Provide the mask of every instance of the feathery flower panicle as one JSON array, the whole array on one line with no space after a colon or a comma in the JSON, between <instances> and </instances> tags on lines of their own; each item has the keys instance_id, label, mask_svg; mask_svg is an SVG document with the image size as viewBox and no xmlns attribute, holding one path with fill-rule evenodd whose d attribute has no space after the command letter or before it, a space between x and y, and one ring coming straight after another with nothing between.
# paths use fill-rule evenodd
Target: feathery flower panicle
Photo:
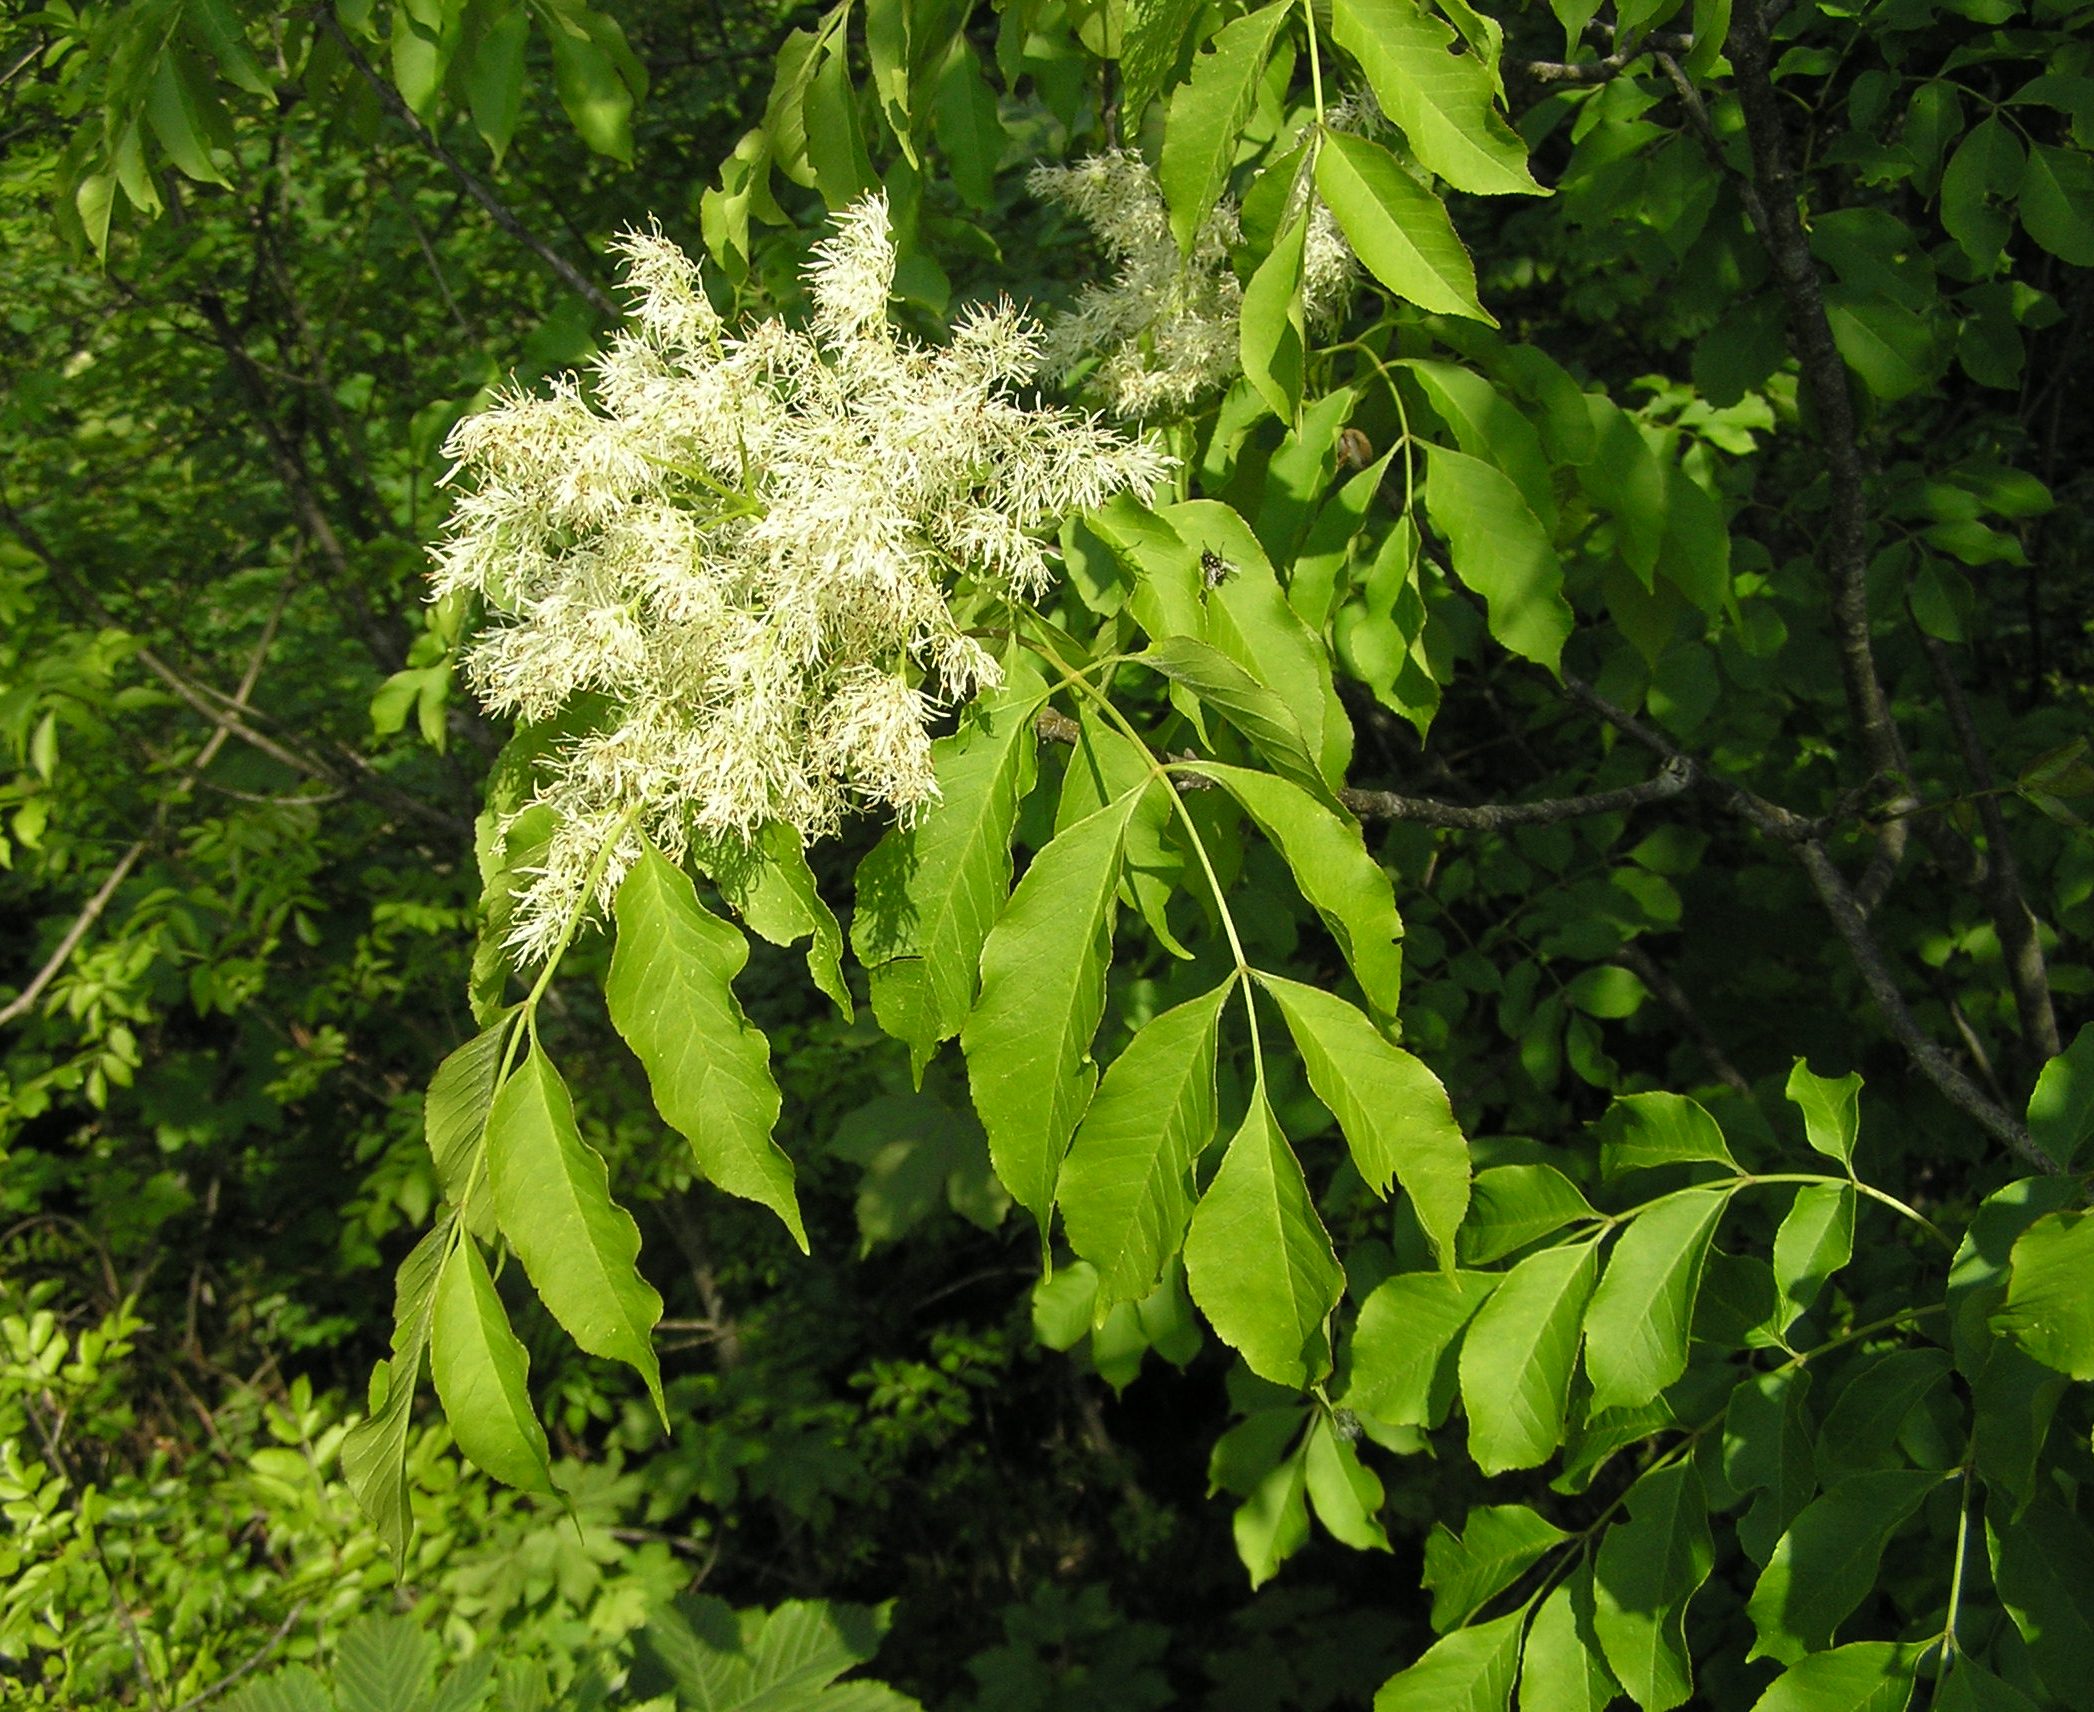
<instances>
[{"instance_id":1,"label":"feathery flower panicle","mask_svg":"<svg viewBox=\"0 0 2094 1712\"><path fill-rule=\"evenodd\" d=\"M543 396L512 389L453 430L445 451L470 482L434 555L436 592L478 592L503 619L474 642L465 669L488 710L544 722L586 692L612 709L547 765L532 804L553 809L554 831L518 899L511 944L526 961L548 956L577 908L604 904L647 840L678 857L695 843L731 854L771 820L818 838L855 807L918 817L938 798L926 726L936 712L1000 681L997 662L958 625L948 597L956 578L1016 599L1037 595L1053 577L1040 537L1069 513L1129 489L1146 498L1169 471L1165 455L1076 412L1033 406L1020 395L1042 363L1040 331L1008 302L973 310L940 348L899 335L886 318L897 258L883 194L844 209L805 270L813 308L807 331L773 320L731 330L710 306L696 265L654 227L619 240L632 315L583 381L563 376Z\"/></svg>"},{"instance_id":2,"label":"feathery flower panicle","mask_svg":"<svg viewBox=\"0 0 2094 1712\"><path fill-rule=\"evenodd\" d=\"M1196 235L1190 256L1181 256L1170 229L1168 211L1156 177L1140 155L1116 148L1063 167L1036 167L1028 181L1033 194L1065 206L1087 223L1117 270L1109 283L1085 287L1071 310L1050 324L1043 349L1045 367L1064 381L1093 357L1098 365L1089 380L1112 414L1124 418L1180 413L1228 383L1239 370L1242 286L1230 266L1229 251L1242 235L1235 201L1223 196ZM1311 212L1304 257L1303 302L1311 324L1326 324L1341 312L1352 282L1353 257L1328 210L1316 199L1305 173L1292 189L1286 217L1291 220L1307 199Z\"/></svg>"}]
</instances>

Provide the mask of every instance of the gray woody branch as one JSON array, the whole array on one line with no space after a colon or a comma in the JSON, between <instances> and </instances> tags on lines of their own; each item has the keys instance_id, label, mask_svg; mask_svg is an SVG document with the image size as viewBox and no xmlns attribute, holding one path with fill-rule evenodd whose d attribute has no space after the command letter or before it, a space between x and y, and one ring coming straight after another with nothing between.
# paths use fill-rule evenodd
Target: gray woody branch
<instances>
[{"instance_id":1,"label":"gray woody branch","mask_svg":"<svg viewBox=\"0 0 2094 1712\"><path fill-rule=\"evenodd\" d=\"M1408 821L1454 830L1493 832L1521 826L1548 825L1579 818L1627 811L1639 805L1680 796L1694 786L1691 768L1667 762L1653 779L1607 791L1531 802L1471 805L1407 796L1392 791L1344 787L1336 792L1337 800L1360 821ZM1053 708L1042 708L1034 722L1041 739L1070 746L1079 741L1081 726ZM1176 780L1180 789L1208 789L1213 782L1193 775Z\"/></svg>"}]
</instances>

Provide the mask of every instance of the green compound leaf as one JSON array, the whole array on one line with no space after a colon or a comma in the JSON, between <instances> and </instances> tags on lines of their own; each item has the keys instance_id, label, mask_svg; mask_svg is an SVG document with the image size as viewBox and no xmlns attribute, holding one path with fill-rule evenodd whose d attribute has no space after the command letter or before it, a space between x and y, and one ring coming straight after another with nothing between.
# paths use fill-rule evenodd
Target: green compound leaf
<instances>
[{"instance_id":1,"label":"green compound leaf","mask_svg":"<svg viewBox=\"0 0 2094 1712\"><path fill-rule=\"evenodd\" d=\"M703 908L690 877L650 846L621 883L614 904L618 937L604 989L612 1021L645 1069L656 1107L665 1121L690 1143L698 1167L717 1187L776 1211L804 1253L808 1245L795 1194L793 1164L772 1139L782 1100L771 1072L769 1040L745 1017L731 985L747 961L747 943L738 931Z\"/></svg>"},{"instance_id":2,"label":"green compound leaf","mask_svg":"<svg viewBox=\"0 0 2094 1712\"><path fill-rule=\"evenodd\" d=\"M498 1224L548 1310L585 1352L631 1365L643 1378L660 1415L667 1416L651 1334L662 1308L661 1298L638 1272L639 1232L631 1216L611 1199L606 1163L580 1136L568 1090L536 1044L498 1094L489 1125L490 1169Z\"/></svg>"},{"instance_id":3,"label":"green compound leaf","mask_svg":"<svg viewBox=\"0 0 2094 1712\"><path fill-rule=\"evenodd\" d=\"M1401 1274L1379 1283L1362 1305L1350 1347L1349 1378L1343 1398L1347 1406L1391 1425L1435 1428L1444 1420L1457 1390L1455 1341L1499 1282L1498 1274L1463 1271Z\"/></svg>"},{"instance_id":4,"label":"green compound leaf","mask_svg":"<svg viewBox=\"0 0 2094 1712\"><path fill-rule=\"evenodd\" d=\"M341 1451L343 1475L397 1565L404 1560L412 1525L405 1464L413 1401L429 1339L438 1276L453 1228L449 1217L441 1219L413 1248L398 1270L390 1359L378 1362L371 1379L368 1413L344 1438Z\"/></svg>"},{"instance_id":5,"label":"green compound leaf","mask_svg":"<svg viewBox=\"0 0 2094 1712\"><path fill-rule=\"evenodd\" d=\"M1432 1592L1431 1625L1440 1634L1461 1626L1551 1549L1570 1537L1526 1505L1500 1505L1470 1509L1459 1535L1443 1524L1436 1526L1426 1543L1422 1584Z\"/></svg>"},{"instance_id":6,"label":"green compound leaf","mask_svg":"<svg viewBox=\"0 0 2094 1712\"><path fill-rule=\"evenodd\" d=\"M859 866L851 938L854 953L868 971L874 1015L884 1031L908 1044L918 1076L939 1044L959 1032L973 1000L982 945L1011 891L1011 842L1019 804L1033 783L1035 748L1033 717L1047 691L1035 671L1025 663L1010 669L1004 689L975 704L975 717L955 735L935 742L932 753L942 800L916 826L891 828Z\"/></svg>"},{"instance_id":7,"label":"green compound leaf","mask_svg":"<svg viewBox=\"0 0 2094 1712\"><path fill-rule=\"evenodd\" d=\"M1455 34L1413 0L1335 0L1331 13L1333 37L1359 62L1384 113L1400 128L1422 166L1458 189L1478 194L1545 194L1528 171L1526 146L1495 110L1496 85L1491 69L1476 55L1449 53Z\"/></svg>"},{"instance_id":8,"label":"green compound leaf","mask_svg":"<svg viewBox=\"0 0 2094 1712\"><path fill-rule=\"evenodd\" d=\"M1563 593L1563 568L1546 531L1510 477L1494 465L1447 448L1427 443L1424 497L1432 522L1447 538L1451 563L1463 583L1486 600L1490 633L1507 650L1555 672L1574 619Z\"/></svg>"},{"instance_id":9,"label":"green compound leaf","mask_svg":"<svg viewBox=\"0 0 2094 1712\"><path fill-rule=\"evenodd\" d=\"M1909 1703L1915 1683L1914 1665L1917 1648L1892 1642L1860 1642L1812 1655L1791 1665L1754 1704L1752 1712L1902 1712ZM1945 1695L1936 1705L1947 1707L1950 1703Z\"/></svg>"},{"instance_id":10,"label":"green compound leaf","mask_svg":"<svg viewBox=\"0 0 2094 1712\"><path fill-rule=\"evenodd\" d=\"M1479 1310L1464 1339L1459 1364L1462 1397L1469 1419L1469 1448L1486 1475L1539 1466L1562 1443L1570 1387L1585 1309L1597 1268L1595 1245L1582 1243L1543 1250L1515 1265Z\"/></svg>"},{"instance_id":11,"label":"green compound leaf","mask_svg":"<svg viewBox=\"0 0 2094 1712\"><path fill-rule=\"evenodd\" d=\"M1275 770L1326 803L1335 803L1300 721L1285 700L1217 648L1189 636L1169 636L1132 658L1189 690L1237 729Z\"/></svg>"},{"instance_id":12,"label":"green compound leaf","mask_svg":"<svg viewBox=\"0 0 2094 1712\"><path fill-rule=\"evenodd\" d=\"M1770 1656L1788 1665L1830 1646L1839 1623L1875 1590L1881 1558L1889 1538L1947 1476L1932 1470L1891 1469L1852 1475L1807 1505L1777 1546L1746 1604L1758 1637L1748 1658Z\"/></svg>"},{"instance_id":13,"label":"green compound leaf","mask_svg":"<svg viewBox=\"0 0 2094 1712\"><path fill-rule=\"evenodd\" d=\"M1259 78L1276 37L1291 11L1287 3L1274 3L1235 19L1214 35L1212 50L1195 58L1190 77L1170 98L1157 178L1169 211L1171 228L1182 253L1190 254L1198 232L1216 203L1234 159L1237 143L1254 101Z\"/></svg>"},{"instance_id":14,"label":"green compound leaf","mask_svg":"<svg viewBox=\"0 0 2094 1712\"><path fill-rule=\"evenodd\" d=\"M1783 1327L1808 1308L1825 1282L1852 1258L1857 1196L1847 1184L1818 1184L1801 1186L1777 1233L1773 1254L1774 1279L1787 1309Z\"/></svg>"},{"instance_id":15,"label":"green compound leaf","mask_svg":"<svg viewBox=\"0 0 2094 1712\"><path fill-rule=\"evenodd\" d=\"M474 1239L464 1235L450 1249L438 1279L432 1324L431 1363L435 1387L460 1450L477 1466L496 1479L523 1490L550 1493L553 1489L547 1441L528 1394L528 1355L514 1332Z\"/></svg>"},{"instance_id":16,"label":"green compound leaf","mask_svg":"<svg viewBox=\"0 0 2094 1712\"><path fill-rule=\"evenodd\" d=\"M961 1032L970 1085L999 1179L1039 1223L1044 1243L1063 1155L1097 1080L1088 1052L1104 1008L1106 970L1110 961L1113 910L1127 828L1145 792L1136 788L1065 830L1037 854L981 949L981 993Z\"/></svg>"},{"instance_id":17,"label":"green compound leaf","mask_svg":"<svg viewBox=\"0 0 2094 1712\"><path fill-rule=\"evenodd\" d=\"M1396 297L1431 312L1462 316L1497 326L1477 297L1474 267L1440 200L1413 177L1386 149L1366 139L1342 133L1326 134L1315 165L1316 187L1359 257L1380 283Z\"/></svg>"},{"instance_id":18,"label":"green compound leaf","mask_svg":"<svg viewBox=\"0 0 2094 1712\"><path fill-rule=\"evenodd\" d=\"M1602 1712L1622 1694L1603 1658L1594 1627L1594 1601L1591 1568L1586 1563L1547 1595L1529 1628L1523 1648L1518 1700L1521 1712Z\"/></svg>"},{"instance_id":19,"label":"green compound leaf","mask_svg":"<svg viewBox=\"0 0 2094 1712\"><path fill-rule=\"evenodd\" d=\"M1298 1390L1321 1376L1329 1365L1324 1323L1342 1296L1345 1279L1293 1151L1281 1133L1261 1086L1191 1221L1183 1252L1192 1296L1219 1334L1260 1377Z\"/></svg>"},{"instance_id":20,"label":"green compound leaf","mask_svg":"<svg viewBox=\"0 0 2094 1712\"><path fill-rule=\"evenodd\" d=\"M1499 1259L1571 1223L1599 1217L1578 1187L1552 1165L1531 1164L1494 1167L1479 1173L1472 1182L1469 1210L1458 1234L1458 1253L1465 1264L1482 1265Z\"/></svg>"},{"instance_id":21,"label":"green compound leaf","mask_svg":"<svg viewBox=\"0 0 2094 1712\"><path fill-rule=\"evenodd\" d=\"M1281 422L1293 423L1300 407L1307 336L1301 292L1303 260L1308 224L1306 211L1289 223L1257 268L1243 294L1240 322L1240 358L1244 374Z\"/></svg>"},{"instance_id":22,"label":"green compound leaf","mask_svg":"<svg viewBox=\"0 0 2094 1712\"><path fill-rule=\"evenodd\" d=\"M1360 1175L1377 1194L1386 1195L1392 1179L1400 1182L1442 1266L1453 1269L1455 1236L1469 1199L1469 1154L1443 1085L1419 1059L1388 1042L1359 1009L1327 992L1262 973L1257 978L1278 1004L1306 1067L1311 1088L1337 1118Z\"/></svg>"},{"instance_id":23,"label":"green compound leaf","mask_svg":"<svg viewBox=\"0 0 2094 1712\"><path fill-rule=\"evenodd\" d=\"M1592 1411L1637 1407L1652 1401L1678 1379L1686 1367L1688 1334L1712 1237L1730 1196L1726 1190L1696 1190L1666 1199L1635 1218L1617 1241L1586 1317L1585 1361L1593 1389Z\"/></svg>"},{"instance_id":24,"label":"green compound leaf","mask_svg":"<svg viewBox=\"0 0 2094 1712\"><path fill-rule=\"evenodd\" d=\"M491 1242L495 1226L482 1160L482 1145L514 1013L505 1009L491 1026L449 1055L437 1068L424 1102L424 1133L444 1196L456 1208L475 1237Z\"/></svg>"},{"instance_id":25,"label":"green compound leaf","mask_svg":"<svg viewBox=\"0 0 2094 1712\"><path fill-rule=\"evenodd\" d=\"M1219 1013L1234 983L1225 983L1150 1020L1106 1070L1096 1095L1078 1127L1055 1192L1073 1249L1097 1267L1101 1296L1108 1302L1139 1300L1154 1287L1168 1259L1179 1250L1194 1205L1193 1163L1214 1137L1216 1037Z\"/></svg>"},{"instance_id":26,"label":"green compound leaf","mask_svg":"<svg viewBox=\"0 0 2094 1712\"><path fill-rule=\"evenodd\" d=\"M1377 1023L1387 1032L1395 1027L1402 968L1402 927L1388 873L1368 854L1357 819L1336 813L1301 788L1274 775L1202 761L1183 769L1221 784L1249 814L1286 861L1300 891L1324 921L1350 965Z\"/></svg>"},{"instance_id":27,"label":"green compound leaf","mask_svg":"<svg viewBox=\"0 0 2094 1712\"><path fill-rule=\"evenodd\" d=\"M1491 1622L1458 1631L1436 1642L1415 1664L1388 1680L1376 1694L1373 1712L1502 1712L1508 1703L1519 1664L1521 1636L1528 1612L1523 1608Z\"/></svg>"},{"instance_id":28,"label":"green compound leaf","mask_svg":"<svg viewBox=\"0 0 2094 1712\"><path fill-rule=\"evenodd\" d=\"M1669 1093L1644 1093L1618 1096L1600 1122L1602 1174L1612 1180L1637 1170L1702 1161L1720 1162L1738 1170L1716 1121L1693 1098Z\"/></svg>"},{"instance_id":29,"label":"green compound leaf","mask_svg":"<svg viewBox=\"0 0 2094 1712\"><path fill-rule=\"evenodd\" d=\"M1686 1702L1692 1693L1691 1662L1683 1636L1687 1605L1709 1576L1714 1559L1703 1487L1691 1462L1655 1468L1644 1474L1626 1496L1628 1519L1607 1531L1596 1558L1594 1628L1609 1666L1628 1694L1647 1712L1665 1712Z\"/></svg>"},{"instance_id":30,"label":"green compound leaf","mask_svg":"<svg viewBox=\"0 0 2094 1712\"><path fill-rule=\"evenodd\" d=\"M2056 1211L2036 1221L2014 1244L2005 1304L1992 1323L2035 1359L2080 1381L2094 1380L2094 1214Z\"/></svg>"},{"instance_id":31,"label":"green compound leaf","mask_svg":"<svg viewBox=\"0 0 2094 1712\"><path fill-rule=\"evenodd\" d=\"M1859 1096L1863 1083L1858 1073L1835 1079L1818 1076L1810 1070L1805 1059L1797 1058L1785 1090L1788 1099L1800 1109L1804 1117L1808 1142L1813 1149L1836 1160L1851 1172L1859 1126Z\"/></svg>"}]
</instances>

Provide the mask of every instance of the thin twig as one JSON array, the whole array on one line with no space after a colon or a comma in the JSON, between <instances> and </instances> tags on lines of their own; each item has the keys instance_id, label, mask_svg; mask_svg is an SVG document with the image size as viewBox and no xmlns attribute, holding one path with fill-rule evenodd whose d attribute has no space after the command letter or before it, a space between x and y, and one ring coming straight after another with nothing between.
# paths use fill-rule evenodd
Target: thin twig
<instances>
[{"instance_id":1,"label":"thin twig","mask_svg":"<svg viewBox=\"0 0 2094 1712\"><path fill-rule=\"evenodd\" d=\"M533 253L568 287L606 318L615 318L618 309L609 295L560 254L530 231L494 190L462 163L412 110L391 83L380 75L340 25L331 4L313 8L318 23L332 34L355 70L364 78L388 110L429 154L445 167L502 230Z\"/></svg>"},{"instance_id":2,"label":"thin twig","mask_svg":"<svg viewBox=\"0 0 2094 1712\"><path fill-rule=\"evenodd\" d=\"M1695 780L1689 768L1667 764L1655 778L1632 785L1578 796L1519 803L1468 805L1408 796L1385 790L1343 787L1335 793L1340 804L1362 822L1393 820L1427 824L1454 830L1493 832L1520 826L1555 824L1573 819L1626 811L1640 805L1679 796L1691 788ZM1058 744L1073 745L1082 736L1079 724L1053 708L1043 707L1036 716L1035 727L1039 737ZM1180 789L1206 789L1212 781L1193 776L1179 779ZM1189 754L1170 759L1197 759Z\"/></svg>"},{"instance_id":3,"label":"thin twig","mask_svg":"<svg viewBox=\"0 0 2094 1712\"><path fill-rule=\"evenodd\" d=\"M190 1712L216 1698L240 1680L265 1664L281 1645L306 1609L306 1601L301 1600L294 1604L287 1615L258 1651L217 1682L173 1707L170 1712Z\"/></svg>"},{"instance_id":4,"label":"thin twig","mask_svg":"<svg viewBox=\"0 0 2094 1712\"><path fill-rule=\"evenodd\" d=\"M2041 1061L2056 1057L2063 1050L2036 921L2026 901L1989 761L1946 646L1923 629L1918 631L1970 780L1987 843L1987 875L1991 911L2025 1042Z\"/></svg>"},{"instance_id":5,"label":"thin twig","mask_svg":"<svg viewBox=\"0 0 2094 1712\"><path fill-rule=\"evenodd\" d=\"M1693 787L1693 774L1686 766L1667 762L1655 777L1635 784L1597 793L1528 802L1470 805L1403 796L1390 791L1344 788L1337 793L1340 802L1362 821L1387 820L1415 822L1451 829L1492 832L1520 826L1551 825L1573 819L1622 812L1647 803L1678 797Z\"/></svg>"},{"instance_id":6,"label":"thin twig","mask_svg":"<svg viewBox=\"0 0 2094 1712\"><path fill-rule=\"evenodd\" d=\"M1751 1085L1729 1058L1680 984L1639 944L1630 942L1617 953L1614 961L1634 973L1685 1029L1718 1081L1750 1099Z\"/></svg>"}]
</instances>

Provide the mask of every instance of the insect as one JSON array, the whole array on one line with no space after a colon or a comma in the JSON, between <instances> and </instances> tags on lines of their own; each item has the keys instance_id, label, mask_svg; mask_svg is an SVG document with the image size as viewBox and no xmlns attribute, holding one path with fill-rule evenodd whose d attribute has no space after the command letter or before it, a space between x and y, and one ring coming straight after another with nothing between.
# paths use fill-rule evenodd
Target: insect
<instances>
[{"instance_id":1,"label":"insect","mask_svg":"<svg viewBox=\"0 0 2094 1712\"><path fill-rule=\"evenodd\" d=\"M1373 461L1375 456L1374 447L1366 435L1357 428L1347 427L1338 435L1337 460L1340 466L1357 471L1366 469Z\"/></svg>"},{"instance_id":2,"label":"insect","mask_svg":"<svg viewBox=\"0 0 2094 1712\"><path fill-rule=\"evenodd\" d=\"M1201 555L1201 568L1204 586L1208 591L1220 587L1236 574L1236 569L1218 553L1211 549L1204 549Z\"/></svg>"}]
</instances>

